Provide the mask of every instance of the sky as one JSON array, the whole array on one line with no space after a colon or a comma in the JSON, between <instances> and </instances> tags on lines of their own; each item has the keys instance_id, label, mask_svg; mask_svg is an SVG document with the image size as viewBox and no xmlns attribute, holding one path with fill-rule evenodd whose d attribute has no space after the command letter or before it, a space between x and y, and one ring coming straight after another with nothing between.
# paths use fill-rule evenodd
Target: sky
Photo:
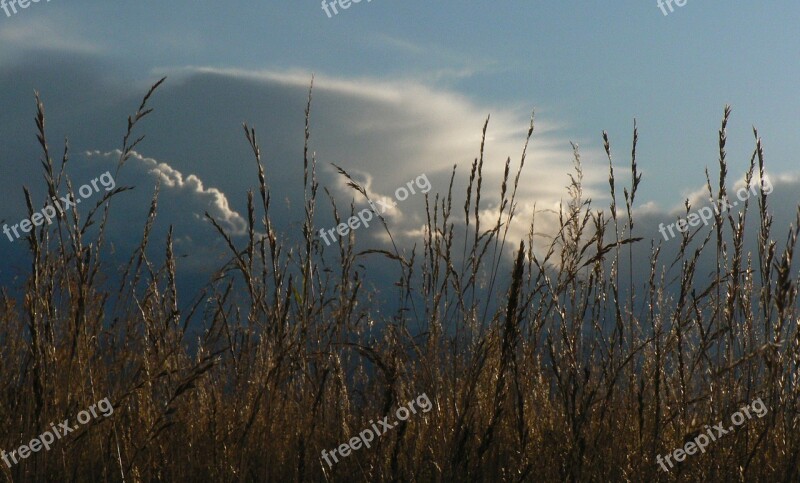
<instances>
[{"instance_id":1,"label":"sky","mask_svg":"<svg viewBox=\"0 0 800 483\"><path fill-rule=\"evenodd\" d=\"M672 220L687 197L699 201L707 166L715 178L718 154L717 133L725 104L734 109L727 134L731 183L742 177L753 149L753 126L763 138L769 172L785 203L776 204L778 220L791 220L796 202L797 169L800 62L800 4L786 0L759 2L689 0L665 16L655 0L483 2L364 0L329 16L318 1L182 1L95 2L76 0L43 0L8 16L0 12L0 171L6 193L0 219L15 223L25 214L21 185L36 186L41 177L34 125L34 90L39 90L46 105L50 140L59 152L67 135L73 155L74 183L81 184L114 167L126 120L149 85L165 75L169 78L150 103L155 110L141 128L147 137L117 182L137 187L122 205L126 220L116 228L119 244L132 243L143 224L155 184L161 182L163 228L173 223L183 251L216 260L220 256L202 212L209 210L240 235L244 226L246 190L256 186L254 166L241 130L242 121L256 126L287 231L301 218L303 117L309 83L314 75L311 146L319 164L319 176L341 208L355 197L332 167L335 162L362 180L374 196L390 200L398 187L426 173L436 192L445 192L453 166L458 165L456 188L465 186L470 162L478 155L482 124L491 115L487 136L486 190L498 188L506 158L518 163L532 110L536 126L520 188L520 209L527 221L534 206L555 208L564 197L573 160L571 141L580 147L587 193L601 209L608 206L607 160L602 150L602 130L609 132L618 177L627 176L634 118L639 130L638 165L643 177L636 208L646 217L642 235L658 240L657 222ZM416 195L386 214L409 244L424 220L423 199ZM0 253L17 251L22 243L1 239ZM360 230L358 237L381 239L379 231ZM331 213L320 213L320 227L332 224ZM185 265L205 266L206 261L188 256ZM512 233L521 238L528 228L519 225ZM492 198L488 192L487 214L492 212Z\"/></svg>"}]
</instances>

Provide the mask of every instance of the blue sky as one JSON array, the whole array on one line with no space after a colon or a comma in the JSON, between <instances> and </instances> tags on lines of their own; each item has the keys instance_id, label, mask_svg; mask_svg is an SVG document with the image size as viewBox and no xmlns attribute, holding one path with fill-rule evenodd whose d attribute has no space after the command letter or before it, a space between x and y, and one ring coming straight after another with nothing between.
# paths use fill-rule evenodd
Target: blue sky
<instances>
[{"instance_id":1,"label":"blue sky","mask_svg":"<svg viewBox=\"0 0 800 483\"><path fill-rule=\"evenodd\" d=\"M166 206L165 223L195 219L209 203L235 223L243 211L244 192L256 183L240 127L243 120L260 127L266 155L277 162L274 179L290 217L297 200L296 160L302 145L302 113L310 75L316 75L312 144L320 162L321 179L342 205L353 199L329 165L339 163L369 182L375 194L382 197L425 170L442 192L454 163L460 166L457 188L478 148L483 120L491 113L487 177L496 187L506 156L518 161L531 109L537 109L537 129L522 184L521 209L553 205L563 198L572 161L570 140L581 145L589 195L606 207L606 162L601 143L601 130L609 131L619 176L625 178L634 117L639 124L639 168L645 174L637 201L651 217L670 219L685 197L696 197L704 182L704 167L716 175L717 131L725 103L733 106L728 148L731 182L741 177L753 147L752 125L758 127L764 139L769 172L792 189L797 173L800 62L800 5L796 2L719 2L691 0L665 17L654 0L602 2L505 1L489 3L365 0L329 18L318 1L182 1L94 2L79 0L56 0L34 4L8 18L0 10L0 172L15 193L40 177L32 122L34 89L40 89L48 107L53 143L69 134L75 154L97 150L93 160L118 147L125 120L148 85L166 73L171 78L152 103L156 110L146 126L148 140L140 149L141 166L131 168L129 183L149 186L171 176L199 181L171 186L184 194L161 191L164 196L188 197L172 214ZM422 220L418 203L396 211L394 221L412 234ZM22 196L12 196L0 218L16 221L23 211ZM209 234L185 225L187 244ZM129 202L145 210L151 190ZM76 162L76 177L94 161ZM156 175L148 165L165 167Z\"/></svg>"}]
</instances>

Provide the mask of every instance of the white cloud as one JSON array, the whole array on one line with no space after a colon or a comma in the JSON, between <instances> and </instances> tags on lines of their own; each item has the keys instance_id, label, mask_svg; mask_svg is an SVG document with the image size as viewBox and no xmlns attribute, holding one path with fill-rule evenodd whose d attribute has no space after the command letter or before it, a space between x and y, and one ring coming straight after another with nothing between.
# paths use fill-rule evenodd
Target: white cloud
<instances>
[{"instance_id":1,"label":"white cloud","mask_svg":"<svg viewBox=\"0 0 800 483\"><path fill-rule=\"evenodd\" d=\"M496 212L506 158L511 157L511 184L516 171L530 119L516 110L501 106L481 105L453 91L434 88L413 80L392 80L369 78L344 78L318 74L314 78L312 109L312 144L324 176L323 183L332 188L341 211L354 197L358 206L365 206L359 195L349 188L329 164L335 162L364 184L373 199L391 199L397 187L425 172L435 186L431 194L446 193L453 164L459 165L454 185L455 205L462 205L471 163L479 154L482 128L487 116L491 114L484 156L482 198L487 213ZM517 194L519 208L512 234L522 236L527 232L533 205L553 207L566 195L565 188L569 181L567 174L572 168L572 150L562 124L538 117ZM171 82L187 85L198 77L212 75L218 78L254 82L266 91L307 91L312 73L301 70L277 71L187 67L178 69L159 70L158 74L172 74ZM386 215L393 220L395 230L411 233L418 229L425 218L421 196L419 201L403 203ZM606 183L605 165L596 163L594 168L584 164L586 197L594 194L594 187ZM581 152L584 159L605 159L599 153ZM463 218L463 211L454 210L454 216ZM262 139L270 139L271 133L260 133ZM296 105L295 109L302 110L305 105ZM282 116L278 111L269 115Z\"/></svg>"},{"instance_id":2,"label":"white cloud","mask_svg":"<svg viewBox=\"0 0 800 483\"><path fill-rule=\"evenodd\" d=\"M220 225L233 235L241 235L245 233L247 225L245 220L239 213L232 209L225 194L218 189L211 187L205 187L203 181L194 174L186 175L166 164L134 152L124 168L126 177L133 180L135 184L144 184L143 188L148 186L144 181L150 181L149 186L160 185L159 203L161 215L173 224L187 219L204 221L204 213L208 212ZM104 153L97 151L84 153L90 158L98 158L104 164L112 165L116 163L121 153L116 150ZM147 207L149 194L146 190L139 190L135 202ZM190 233L197 230L186 227ZM134 203L129 201L128 205Z\"/></svg>"}]
</instances>

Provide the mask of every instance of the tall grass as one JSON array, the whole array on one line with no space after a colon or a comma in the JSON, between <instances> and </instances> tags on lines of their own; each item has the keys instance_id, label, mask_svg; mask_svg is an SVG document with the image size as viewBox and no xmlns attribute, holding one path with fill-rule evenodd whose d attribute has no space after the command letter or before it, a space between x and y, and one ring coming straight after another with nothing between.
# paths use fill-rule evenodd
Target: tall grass
<instances>
[{"instance_id":1,"label":"tall grass","mask_svg":"<svg viewBox=\"0 0 800 483\"><path fill-rule=\"evenodd\" d=\"M619 181L608 136L602 133L609 164L610 207L597 210L583 194L581 158L576 147L567 200L558 214L559 229L540 252L535 213L517 212L517 188L534 128L533 117L519 162L506 161L496 219L482 219L485 124L479 154L471 165L462 218L453 211L455 166L447 193L425 198L427 226L416 250L399 249L384 218L380 220L391 240L390 247L356 251L352 234L327 252L314 234L318 191L315 159L309 154L311 93L309 89L304 142L304 215L300 242L289 247L271 219L269 179L256 132L245 124L245 139L252 151L259 193L247 192L247 236L235 238L207 213L207 219L227 245L230 259L195 299L179 302L172 228L162 248L149 244L159 205L156 190L138 247L120 271L120 285L111 287L107 280L118 269L103 262L107 222L123 186L111 191L86 212L76 210L27 235L30 270L18 297L3 289L0 331L0 449L11 450L106 396L115 404L113 417L93 421L66 440L9 468L0 463L0 474L13 481L797 481L800 341L792 260L800 222L791 227L784 242L775 241L765 192L738 214L717 214L711 231L683 232L675 259L663 259L660 245L652 244L648 260L634 260L632 246L648 241L634 230L634 202L641 179L636 160L638 133L634 125L629 182ZM769 409L768 417L752 420L667 473L659 470L655 456L668 453L759 396ZM432 398L434 410L411 418L331 468L319 457L422 392ZM363 261L382 256L397 264L398 311L386 314L368 288L370 274ZM37 95L37 126L48 197L70 193L67 146L57 166L46 139L44 107ZM128 122L117 170L121 169L141 140L135 133L161 80L150 90ZM726 127L731 110L726 107L719 135L719 182L707 182L709 195L720 200L727 193ZM755 146L745 181L753 184L765 175L763 144L755 131ZM531 217L528 238L517 245L508 239L509 227L518 216ZM744 251L745 216L759 217L756 254ZM700 255L710 251L717 262L711 279L697 272ZM650 271L643 286L636 284L631 266ZM368 192L340 168L359 197ZM331 200L337 223L347 215ZM36 204L26 189L28 212L34 213ZM628 283L620 265L628 258ZM197 338L189 327L203 328ZM666 289L674 274L675 289Z\"/></svg>"}]
</instances>

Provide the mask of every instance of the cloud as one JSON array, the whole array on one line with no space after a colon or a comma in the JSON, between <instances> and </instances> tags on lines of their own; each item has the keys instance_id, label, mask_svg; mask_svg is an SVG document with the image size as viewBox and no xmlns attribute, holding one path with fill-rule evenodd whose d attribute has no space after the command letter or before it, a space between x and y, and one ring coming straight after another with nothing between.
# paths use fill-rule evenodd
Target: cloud
<instances>
[{"instance_id":1,"label":"cloud","mask_svg":"<svg viewBox=\"0 0 800 483\"><path fill-rule=\"evenodd\" d=\"M202 215L208 211L240 245L245 234L246 192L258 189L255 162L242 132L242 120L256 128L272 199L271 214L278 236L290 242L300 237L303 215L303 148L306 104L311 73L304 70L251 70L204 67L183 67L153 71L150 82L166 72L170 77L149 102L155 110L140 125L136 134L147 136L117 179L117 184L137 187L114 200L108 240L122 258L138 246L155 186L160 184L159 209L150 247L160 251L168 226L172 225L182 275L196 282L229 260L228 247ZM322 188L328 188L343 217L352 200L357 211L368 205L333 168L333 162L347 170L364 187L374 201L392 202L400 188L424 173L431 182L429 206L437 193L447 193L454 164L458 165L453 186L452 221L461 234L465 225L463 207L471 164L480 153L482 129L488 115L481 200L482 227L492 226L498 217L500 188L507 158L511 159L510 176L513 183L529 122L528 113L518 109L480 103L456 92L409 79L347 78L320 74L315 75L310 124L310 158L316 159L320 186L315 222L317 229L334 227L333 213ZM0 170L10 197L0 218L14 223L24 216L20 185L32 186L35 199L41 199L39 157L33 126L19 121L32 115L32 99L23 94L36 88L44 92L52 154L62 151L57 139L65 133L77 155L68 162L68 172L77 186L115 167L126 117L135 110L145 89L142 79L109 79L101 62L84 53L54 53L50 55L59 61L35 68L11 62L0 75L14 87L0 91ZM545 250L558 225L558 211L567 200L568 174L574 171L568 124L539 114L516 196L517 209L506 246L513 246L526 237L535 211L536 250ZM663 241L658 231L659 223L672 223L680 210L640 202L637 194L634 235L645 239L632 247L635 260L647 260L652 243L662 243L662 262L669 263L679 250L679 240ZM384 215L398 244L407 249L420 241L426 219L424 196L418 193L390 208ZM593 198L592 209L608 211L607 161L603 153L582 149L583 199ZM773 237L782 241L792 220L800 184L798 177L774 175L770 206L775 216ZM355 231L362 248L386 242L386 234L378 224ZM19 261L22 243L0 245L0 256ZM750 212L746 250L755 247L756 213ZM687 195L698 208L707 195L702 188ZM0 273L4 280L25 267L13 262ZM713 264L703 258L699 270L709 274ZM635 266L635 277L647 275L640 265ZM621 274L626 268L626 256L620 262ZM383 274L388 281L393 276L387 268ZM618 206L624 204L618 187ZM644 185L655 181L644 175Z\"/></svg>"},{"instance_id":2,"label":"cloud","mask_svg":"<svg viewBox=\"0 0 800 483\"><path fill-rule=\"evenodd\" d=\"M403 68L394 74L403 79L413 79L424 82L437 82L470 78L480 74L500 73L500 62L494 58L478 57L474 51L467 54L452 51L441 46L428 43L418 43L405 39L396 37L383 33L378 33L370 45L376 49L389 49L393 51L393 57L398 60L397 64L402 64Z\"/></svg>"},{"instance_id":3,"label":"cloud","mask_svg":"<svg viewBox=\"0 0 800 483\"><path fill-rule=\"evenodd\" d=\"M193 238L201 238L193 225L197 222L205 223L204 215L207 211L226 231L235 236L246 234L247 222L237 211L232 210L225 194L218 189L212 187L206 188L202 180L193 174L185 175L173 168L167 163L143 156L134 151L125 166L126 176L138 182L144 181L146 189L158 185L160 193L161 216L165 216L172 223L184 221L179 227ZM120 149L105 153L97 151L84 153L90 158L96 158L105 165L114 166L121 155ZM136 201L128 201L127 205L148 206L148 190L140 191Z\"/></svg>"},{"instance_id":4,"label":"cloud","mask_svg":"<svg viewBox=\"0 0 800 483\"><path fill-rule=\"evenodd\" d=\"M0 31L0 45L4 46L0 54L0 62L22 57L31 52L39 50L78 54L100 54L104 50L97 45L85 40L79 35L74 35L68 32L80 32L80 29L68 28L63 24L68 20L59 17L58 22L44 17L28 17L17 15L13 22L4 22L4 27Z\"/></svg>"},{"instance_id":5,"label":"cloud","mask_svg":"<svg viewBox=\"0 0 800 483\"><path fill-rule=\"evenodd\" d=\"M306 104L311 73L305 70L252 70L205 67L181 67L153 71L152 80L169 73L169 79L149 102L154 111L141 124L139 133L148 135L119 183L138 186L136 194L125 193L126 223L135 222L136 230L120 226L128 240L137 240L145 220L153 185L161 182L159 229L171 224L188 255L206 257L219 239L201 215L207 210L235 236L244 234L247 189L257 189L256 166L241 129L242 120L256 128L273 201L271 214L281 237L299 238L303 209L303 147ZM367 206L332 167L334 162L363 182L375 200L393 199L398 188L424 173L431 182L431 205L436 193L446 194L454 165L459 165L453 185L454 224L465 226L463 207L471 163L480 155L482 127L491 114L486 136L481 197L484 226L496 219L506 160L510 158L512 183L529 123L529 111L481 103L453 91L406 79L348 78L321 74L315 75L310 123L310 157L315 157L320 185L328 188L342 211L354 200L357 210ZM82 62L82 96L70 96L71 86L59 80L72 78L66 53L57 73L40 70L8 70L9 77L20 73L17 83L26 89L36 87L48 93L46 101L57 105L48 109L48 132L69 134L71 146L89 154L88 159L108 164L113 158L127 117L136 107L143 91L141 79L131 79L111 89L96 63ZM518 211L509 241L514 242L527 235L533 209L550 210L560 205L574 160L566 128L558 121L539 115L517 192ZM393 233L401 244L411 247L426 220L424 196L417 193L385 214ZM31 132L0 112L0 125L13 126L20 135L9 148L0 142L0 157L30 159L38 157L36 144L18 141ZM584 166L585 196L594 196L594 188L605 183L605 165ZM320 188L316 221L318 229L334 226L333 212ZM356 232L360 244L375 244L385 236L376 225ZM30 111L29 102L0 92L0 100L17 114ZM32 183L36 170L9 170L8 184ZM537 217L537 231L553 233L556 217L544 210ZM97 92L104 92L102 102L85 109L86 98ZM599 153L583 152L585 159L596 159ZM70 164L75 170L81 161Z\"/></svg>"},{"instance_id":6,"label":"cloud","mask_svg":"<svg viewBox=\"0 0 800 483\"><path fill-rule=\"evenodd\" d=\"M483 201L488 214L499 205L499 191L506 159L512 158L512 171L518 164L529 119L518 111L495 106L481 105L455 92L434 88L415 81L362 78L348 79L323 75L315 75L311 116L312 146L316 154L323 183L333 191L340 206L345 205L355 196L358 207L366 205L333 169L331 163L341 166L366 186L373 196L387 198L406 182L423 173L430 177L436 192L446 193L453 165L458 164L454 193L457 200L463 201L471 163L480 153L481 131L487 117L491 115L485 146L483 176ZM517 200L521 208L558 206L568 183L567 171L572 168L572 151L564 130L555 122L537 119L535 131L518 189ZM221 90L275 92L285 92L284 96L295 100L294 111L302 111L312 73L304 71L254 71L200 67L188 67L159 73L173 74L181 89L193 90L195 86L213 79L217 91L206 95L211 98ZM394 221L407 223L393 229L414 233L425 219L421 198L415 203L403 204L393 215ZM606 178L603 170L584 167L587 195ZM286 132L285 127L260 133L262 138L269 140ZM515 233L527 233L528 216L517 218L527 226L516 227ZM296 130L295 139L301 141L301 133ZM275 113L292 117L292 113Z\"/></svg>"}]
</instances>

